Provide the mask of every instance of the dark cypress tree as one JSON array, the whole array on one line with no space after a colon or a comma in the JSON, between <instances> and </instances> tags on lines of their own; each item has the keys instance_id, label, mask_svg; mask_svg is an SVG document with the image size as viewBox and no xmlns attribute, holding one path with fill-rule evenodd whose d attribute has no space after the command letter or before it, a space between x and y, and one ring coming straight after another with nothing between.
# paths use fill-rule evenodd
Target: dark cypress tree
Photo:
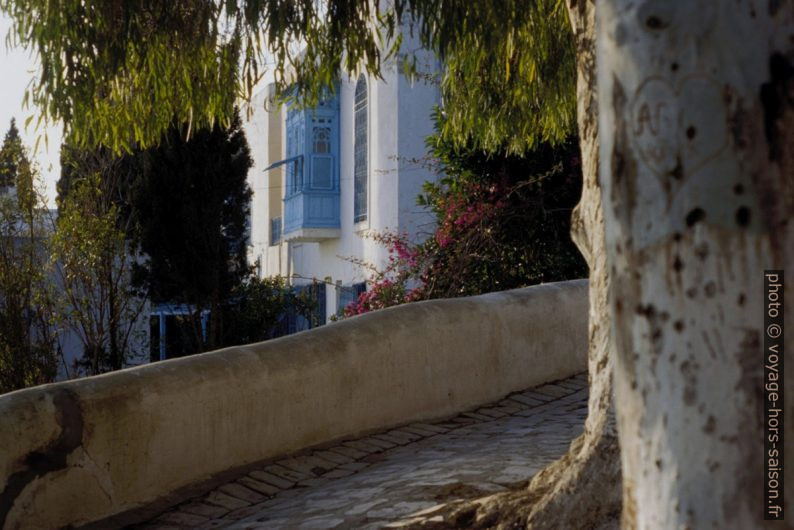
<instances>
[{"instance_id":1,"label":"dark cypress tree","mask_svg":"<svg viewBox=\"0 0 794 530\"><path fill-rule=\"evenodd\" d=\"M26 188L33 185L30 176L31 170L30 163L20 137L18 129L14 118L10 119L10 125L4 137L2 147L0 147L0 187L4 187L17 186L21 185Z\"/></svg>"},{"instance_id":2,"label":"dark cypress tree","mask_svg":"<svg viewBox=\"0 0 794 530\"><path fill-rule=\"evenodd\" d=\"M227 129L216 125L212 129L197 130L186 142L186 126L171 127L159 147L149 149L137 155L140 174L133 185L130 208L138 232L136 237L148 260L139 267L138 281L147 287L152 301L188 304L193 310L188 320L195 348L202 351L223 345L223 315L233 293L249 272L246 259L251 191L246 181L247 173L253 163L238 115ZM205 338L201 332L201 313L210 310L209 324Z\"/></svg>"}]
</instances>

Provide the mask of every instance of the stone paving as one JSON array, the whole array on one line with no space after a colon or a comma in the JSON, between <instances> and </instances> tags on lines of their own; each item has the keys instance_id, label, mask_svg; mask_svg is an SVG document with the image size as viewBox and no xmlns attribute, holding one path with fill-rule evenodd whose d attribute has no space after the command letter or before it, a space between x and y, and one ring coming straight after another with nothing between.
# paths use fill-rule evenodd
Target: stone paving
<instances>
[{"instance_id":1,"label":"stone paving","mask_svg":"<svg viewBox=\"0 0 794 530\"><path fill-rule=\"evenodd\" d=\"M433 424L418 423L298 456L276 461L206 494L177 506L138 528L168 530L183 528L286 529L399 527L424 518L441 504L502 491L525 481L546 465L564 454L573 438L580 434L587 412L587 374L580 374L571 378L511 395L497 403Z\"/></svg>"}]
</instances>

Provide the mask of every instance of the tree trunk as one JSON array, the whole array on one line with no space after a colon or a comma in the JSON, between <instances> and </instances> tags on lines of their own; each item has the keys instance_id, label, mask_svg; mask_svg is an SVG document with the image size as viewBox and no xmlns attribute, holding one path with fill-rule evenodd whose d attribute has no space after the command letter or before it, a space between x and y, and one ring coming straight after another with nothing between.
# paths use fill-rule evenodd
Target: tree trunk
<instances>
[{"instance_id":1,"label":"tree trunk","mask_svg":"<svg viewBox=\"0 0 794 530\"><path fill-rule=\"evenodd\" d=\"M590 303L588 368L590 384L589 411L583 434L573 441L567 454L534 477L526 489L510 492L463 504L453 513L444 514L446 523L427 526L453 527L567 529L617 526L621 505L621 476L619 450L614 424L612 397L612 367L607 298L609 280L606 265L604 224L598 175L598 121L595 66L595 5L593 0L568 0L568 10L577 46L577 111L583 175L583 189L581 201L574 211L572 221L572 237L590 266L589 289Z\"/></svg>"},{"instance_id":2,"label":"tree trunk","mask_svg":"<svg viewBox=\"0 0 794 530\"><path fill-rule=\"evenodd\" d=\"M530 493L534 490L544 493L542 497L533 503L527 522L527 528L558 528L563 529L592 527L610 523L619 516L621 504L619 450L613 415L611 346L607 304L609 279L604 248L604 222L598 176L599 159L598 146L598 111L595 68L595 4L589 0L568 0L568 10L577 46L577 112L583 175L582 197L572 216L572 236L589 265L589 295L590 299L588 368L590 385L589 410L583 434L573 442L568 454L538 474L530 483Z\"/></svg>"},{"instance_id":3,"label":"tree trunk","mask_svg":"<svg viewBox=\"0 0 794 530\"><path fill-rule=\"evenodd\" d=\"M628 528L756 528L764 525L764 422L764 269L781 269L794 262L794 238L788 222L794 212L794 10L791 3L770 1L721 2L598 0L598 18L600 166L610 281L609 306L613 324L615 395L623 474L623 527ZM787 388L785 433L789 445L794 441L792 389ZM789 310L787 350L792 352L792 314ZM785 293L791 301L793 278L786 278ZM791 456L784 466L792 488ZM789 522L794 515L788 502Z\"/></svg>"}]
</instances>

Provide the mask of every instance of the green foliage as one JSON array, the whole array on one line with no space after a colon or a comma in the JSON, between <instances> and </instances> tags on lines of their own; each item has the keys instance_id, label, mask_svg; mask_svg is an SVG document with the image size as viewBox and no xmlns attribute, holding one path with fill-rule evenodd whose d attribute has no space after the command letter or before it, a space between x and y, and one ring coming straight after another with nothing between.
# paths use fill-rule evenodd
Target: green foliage
<instances>
[{"instance_id":1,"label":"green foliage","mask_svg":"<svg viewBox=\"0 0 794 530\"><path fill-rule=\"evenodd\" d=\"M91 375L122 368L132 355L139 354L140 342L135 332L145 300L131 284L131 274L135 258L130 252L124 233L119 227L119 209L103 190L103 183L98 172L91 172L88 165L73 154L68 158L70 185L68 192L60 195L58 201L59 213L56 230L51 239L51 258L59 274L62 295L58 310L61 321L78 337L83 346L83 358L79 365Z\"/></svg>"},{"instance_id":2,"label":"green foliage","mask_svg":"<svg viewBox=\"0 0 794 530\"><path fill-rule=\"evenodd\" d=\"M291 310L308 319L312 318L317 305L310 295L309 290L302 290L298 292L290 286L285 277L271 277L261 278L251 275L233 290L232 301L225 311L225 335L223 343L229 346L264 341L275 335L286 313Z\"/></svg>"},{"instance_id":3,"label":"green foliage","mask_svg":"<svg viewBox=\"0 0 794 530\"><path fill-rule=\"evenodd\" d=\"M52 325L52 295L48 275L49 270L44 239L41 234L43 221L40 210L33 219L23 213L12 198L0 195L0 393L49 382L54 379L57 369L57 340L56 331Z\"/></svg>"},{"instance_id":4,"label":"green foliage","mask_svg":"<svg viewBox=\"0 0 794 530\"><path fill-rule=\"evenodd\" d=\"M216 118L226 123L230 120L239 79L237 65L241 45L239 34L228 35L223 29L226 20L221 16L219 3L202 0L169 1L69 0L55 4L48 0L0 0L0 8L15 19L10 41L32 47L41 63L40 79L27 91L26 100L36 104L41 111L40 121L64 120L67 134L78 145L102 143L116 150L131 148L134 141L144 144L157 140L175 117L180 121L207 124Z\"/></svg>"},{"instance_id":5,"label":"green foliage","mask_svg":"<svg viewBox=\"0 0 794 530\"><path fill-rule=\"evenodd\" d=\"M0 147L0 187L9 187L16 186L18 173L20 164L29 163L26 156L24 154L24 150L14 118L10 120L10 126L4 137L2 147Z\"/></svg>"},{"instance_id":6,"label":"green foliage","mask_svg":"<svg viewBox=\"0 0 794 530\"><path fill-rule=\"evenodd\" d=\"M153 301L182 303L192 306L194 312L191 318L197 341L203 350L221 346L225 323L222 310L248 274L247 259L247 225L252 193L247 183L247 173L252 164L249 147L240 126L239 117L235 117L230 128L215 127L196 131L188 142L184 140L184 127L172 127L161 145L132 155L138 174L131 186L129 212L133 228L131 234L147 258L138 269L137 281L146 287ZM200 314L208 308L211 312L207 341L201 339Z\"/></svg>"},{"instance_id":7,"label":"green foliage","mask_svg":"<svg viewBox=\"0 0 794 530\"><path fill-rule=\"evenodd\" d=\"M103 199L110 205L114 205L119 211L119 228L126 233L131 229L128 213L132 183L137 179L141 169L136 158L128 156L120 156L113 153L109 148L101 147L90 149L80 149L68 139L61 147L61 174L56 186L57 190L57 201L61 200L68 196L74 185L88 177L98 180L98 185Z\"/></svg>"},{"instance_id":8,"label":"green foliage","mask_svg":"<svg viewBox=\"0 0 794 530\"><path fill-rule=\"evenodd\" d=\"M52 298L46 243L48 220L47 212L39 207L37 192L33 185L34 171L29 162L12 120L11 126L0 152L0 167L4 186L18 186L21 180L29 184L21 186L22 194L0 193L0 393L53 381L57 370L57 330L53 327Z\"/></svg>"},{"instance_id":9,"label":"green foliage","mask_svg":"<svg viewBox=\"0 0 794 530\"><path fill-rule=\"evenodd\" d=\"M15 19L9 41L32 47L42 66L40 78L29 89L27 99L39 107L42 121L64 120L66 131L78 145L102 143L116 151L156 144L173 121L186 124L183 135L215 124L230 125L237 96L249 96L271 60L280 93L294 83L296 97L309 106L342 73L364 69L379 76L384 59L406 53L410 64L412 51L400 48L406 30L442 57L448 68L441 83L449 117L444 134L458 142L474 141L489 149L502 144L515 153L544 141L562 141L574 128L574 50L562 0L493 0L473 3L469 0L395 0L386 4L349 0L275 2L270 0L155 0L63 0L55 7L50 0L0 0L0 9Z\"/></svg>"},{"instance_id":10,"label":"green foliage","mask_svg":"<svg viewBox=\"0 0 794 530\"><path fill-rule=\"evenodd\" d=\"M6 133L0 152L0 187L6 188L13 187L15 191L20 208L30 215L32 210L38 206L38 193L34 188L34 170L28 157L26 149L23 145L14 119L12 117L9 129Z\"/></svg>"},{"instance_id":11,"label":"green foliage","mask_svg":"<svg viewBox=\"0 0 794 530\"><path fill-rule=\"evenodd\" d=\"M425 298L471 295L546 282L583 277L587 275L586 264L570 237L570 215L581 194L581 173L578 144L574 137L556 146L541 144L524 155L510 155L510 148L487 152L477 147L460 147L440 134L427 138L432 154L439 162L443 176L438 183L426 183L419 203L431 208L437 219L437 232L421 246ZM444 118L437 114L436 129L442 131Z\"/></svg>"},{"instance_id":12,"label":"green foliage","mask_svg":"<svg viewBox=\"0 0 794 530\"><path fill-rule=\"evenodd\" d=\"M225 129L219 126L194 132L189 140L184 140L186 125L172 125L160 146L116 156L109 148L82 149L67 145L62 150L62 177L58 184L59 195L68 195L80 174L90 171L98 176L98 192L114 209L116 216L115 228L126 240L128 252L140 253L142 257L133 264L133 282L155 303L188 304L192 313L178 318L182 323L178 334L179 347L186 352L193 353L226 345L237 329L247 328L231 321L230 303L237 298L249 300L248 292L239 292L249 275L246 259L247 225L251 192L247 184L247 173L252 163L248 146L240 126L239 117L235 117L230 128ZM206 337L202 331L201 318L208 310L210 315Z\"/></svg>"},{"instance_id":13,"label":"green foliage","mask_svg":"<svg viewBox=\"0 0 794 530\"><path fill-rule=\"evenodd\" d=\"M427 139L435 169L443 174L439 182L427 182L418 202L436 215L436 231L421 244L411 244L403 234L386 233L373 236L390 253L386 268L380 270L361 260L349 259L355 264L370 271L368 290L344 310L345 317L417 300L475 295L536 284L585 277L588 272L586 264L570 237L570 217L581 193L582 180L578 147L575 137L559 145L541 144L522 156L511 154L508 147L489 152L472 145L461 147L443 135L444 114L436 113L436 134Z\"/></svg>"},{"instance_id":14,"label":"green foliage","mask_svg":"<svg viewBox=\"0 0 794 530\"><path fill-rule=\"evenodd\" d=\"M439 52L444 60L444 72L440 80L445 116L439 135L454 143L497 153L520 154L543 143L563 143L575 130L575 49L564 3L560 0L506 1L485 1L416 0L408 2L412 13L420 16L419 29L423 42Z\"/></svg>"},{"instance_id":15,"label":"green foliage","mask_svg":"<svg viewBox=\"0 0 794 530\"><path fill-rule=\"evenodd\" d=\"M42 66L40 78L28 92L28 99L38 106L45 121L64 120L67 134L80 146L102 143L114 150L131 150L135 145L146 147L157 142L174 121L188 124L183 134L217 124L227 128L233 120L237 95L249 94L266 65L265 50L270 51L276 59L281 80L297 56L294 44L304 38L310 43L303 64L321 58L312 74L321 82L330 81L345 49L349 57L346 62L357 64L360 58L375 65L377 50L374 33L365 30L370 16L367 2L332 2L321 15L319 3L311 0L285 2L221 0L159 0L64 0L56 6L49 0L0 0L0 8L14 19L11 41L34 48Z\"/></svg>"}]
</instances>

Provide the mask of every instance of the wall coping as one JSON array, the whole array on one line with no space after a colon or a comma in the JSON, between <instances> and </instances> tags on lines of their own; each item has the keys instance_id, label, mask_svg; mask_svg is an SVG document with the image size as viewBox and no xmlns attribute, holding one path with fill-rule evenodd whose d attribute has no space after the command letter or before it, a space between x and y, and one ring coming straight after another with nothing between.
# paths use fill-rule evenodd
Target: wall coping
<instances>
[{"instance_id":1,"label":"wall coping","mask_svg":"<svg viewBox=\"0 0 794 530\"><path fill-rule=\"evenodd\" d=\"M205 482L226 471L340 439L398 425L444 417L495 400L507 394L579 373L587 368L587 280L573 280L472 297L419 302L373 312L283 338L150 364L92 377L30 388L0 396L0 526L7 528L83 525L145 506L172 492Z\"/></svg>"}]
</instances>

